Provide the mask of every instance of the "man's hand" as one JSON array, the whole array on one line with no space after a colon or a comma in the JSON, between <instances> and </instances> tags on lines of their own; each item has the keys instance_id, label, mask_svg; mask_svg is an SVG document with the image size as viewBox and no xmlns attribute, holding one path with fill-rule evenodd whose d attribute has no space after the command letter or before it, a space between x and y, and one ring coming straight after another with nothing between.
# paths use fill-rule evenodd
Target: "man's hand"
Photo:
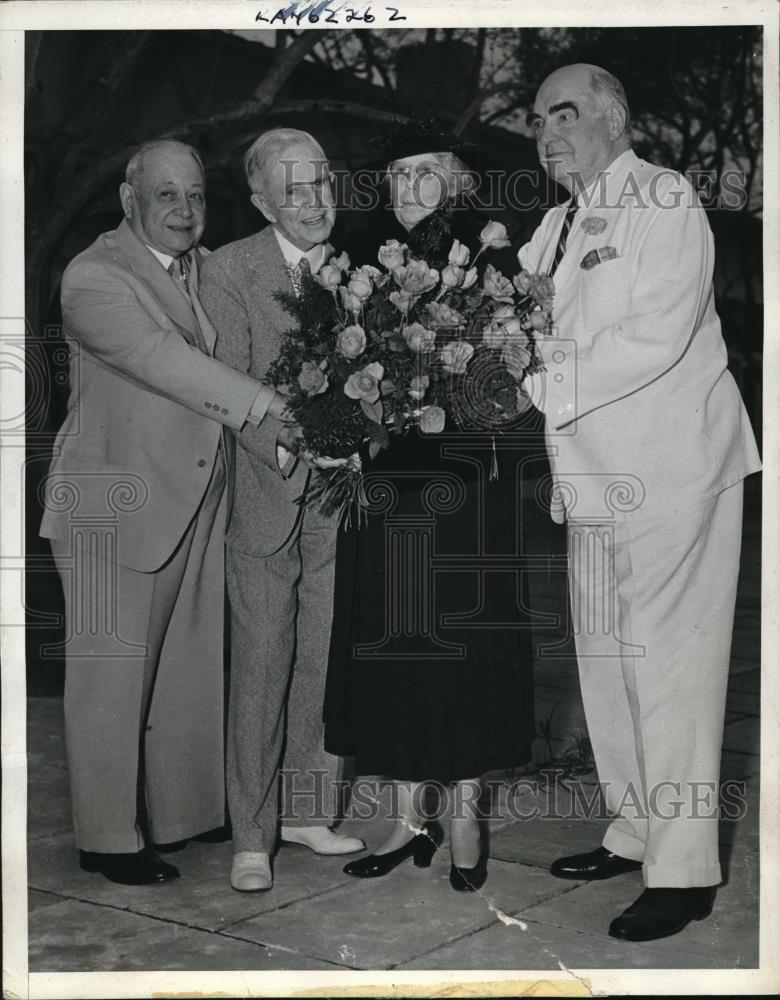
<instances>
[{"instance_id":1,"label":"man's hand","mask_svg":"<svg viewBox=\"0 0 780 1000\"><path fill-rule=\"evenodd\" d=\"M348 458L333 458L326 456L316 456L310 452L305 450L300 453L301 457L310 467L320 469L327 469L340 467L347 464L349 460Z\"/></svg>"},{"instance_id":2,"label":"man's hand","mask_svg":"<svg viewBox=\"0 0 780 1000\"><path fill-rule=\"evenodd\" d=\"M278 419L287 423L293 422L293 418L287 409L287 405L290 397L282 393L277 390L274 396L268 406L267 413Z\"/></svg>"}]
</instances>

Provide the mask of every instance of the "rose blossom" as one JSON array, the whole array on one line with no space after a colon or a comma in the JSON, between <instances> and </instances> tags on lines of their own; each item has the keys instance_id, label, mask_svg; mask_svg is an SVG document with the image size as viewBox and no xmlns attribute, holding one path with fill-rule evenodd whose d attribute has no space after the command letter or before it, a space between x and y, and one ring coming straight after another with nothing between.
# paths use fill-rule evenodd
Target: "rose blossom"
<instances>
[{"instance_id":1,"label":"rose blossom","mask_svg":"<svg viewBox=\"0 0 780 1000\"><path fill-rule=\"evenodd\" d=\"M434 404L422 410L419 420L419 426L422 433L430 434L441 433L444 428L446 420L444 410Z\"/></svg>"},{"instance_id":2,"label":"rose blossom","mask_svg":"<svg viewBox=\"0 0 780 1000\"><path fill-rule=\"evenodd\" d=\"M383 376L385 370L380 362L372 362L359 372L350 375L344 386L344 393L352 399L365 399L371 403L377 402L380 394L379 382Z\"/></svg>"},{"instance_id":3,"label":"rose blossom","mask_svg":"<svg viewBox=\"0 0 780 1000\"><path fill-rule=\"evenodd\" d=\"M454 288L458 286L462 280L464 273L463 269L456 265L450 263L441 271L441 282L444 287Z\"/></svg>"},{"instance_id":4,"label":"rose blossom","mask_svg":"<svg viewBox=\"0 0 780 1000\"><path fill-rule=\"evenodd\" d=\"M518 291L519 292L524 295L530 291L532 282L531 277L526 271L521 271L513 277L512 281Z\"/></svg>"},{"instance_id":5,"label":"rose blossom","mask_svg":"<svg viewBox=\"0 0 780 1000\"><path fill-rule=\"evenodd\" d=\"M457 266L461 268L465 268L470 256L468 248L465 245L461 244L459 240L455 239L448 257L449 263Z\"/></svg>"},{"instance_id":6,"label":"rose blossom","mask_svg":"<svg viewBox=\"0 0 780 1000\"><path fill-rule=\"evenodd\" d=\"M426 329L419 323L412 323L405 327L403 331L403 335L410 350L416 353L421 353L428 352L435 349L435 335L434 331Z\"/></svg>"},{"instance_id":7,"label":"rose blossom","mask_svg":"<svg viewBox=\"0 0 780 1000\"><path fill-rule=\"evenodd\" d=\"M408 311L414 300L414 296L403 290L390 292L389 297L390 301L404 314Z\"/></svg>"},{"instance_id":8,"label":"rose blossom","mask_svg":"<svg viewBox=\"0 0 780 1000\"><path fill-rule=\"evenodd\" d=\"M444 370L454 374L461 374L465 372L468 362L474 352L474 347L469 343L465 341L451 341L442 348L441 358Z\"/></svg>"},{"instance_id":9,"label":"rose blossom","mask_svg":"<svg viewBox=\"0 0 780 1000\"><path fill-rule=\"evenodd\" d=\"M483 276L483 289L485 294L497 301L506 302L511 302L513 298L513 287L511 282L492 265L488 263Z\"/></svg>"},{"instance_id":10,"label":"rose blossom","mask_svg":"<svg viewBox=\"0 0 780 1000\"><path fill-rule=\"evenodd\" d=\"M377 268L371 265L366 264L360 266L354 273L363 275L367 277L375 287L380 288L388 281L388 275L384 274Z\"/></svg>"},{"instance_id":11,"label":"rose blossom","mask_svg":"<svg viewBox=\"0 0 780 1000\"><path fill-rule=\"evenodd\" d=\"M507 230L503 224L491 220L483 229L479 235L481 244L492 249L501 249L510 246L510 242L507 236Z\"/></svg>"},{"instance_id":12,"label":"rose blossom","mask_svg":"<svg viewBox=\"0 0 780 1000\"><path fill-rule=\"evenodd\" d=\"M543 311L534 311L529 318L531 324L536 332L542 333L547 329L549 322L549 317L547 313Z\"/></svg>"},{"instance_id":13,"label":"rose blossom","mask_svg":"<svg viewBox=\"0 0 780 1000\"><path fill-rule=\"evenodd\" d=\"M340 285L339 292L344 308L354 314L360 313L362 306L361 300L352 292L346 287Z\"/></svg>"},{"instance_id":14,"label":"rose blossom","mask_svg":"<svg viewBox=\"0 0 780 1000\"><path fill-rule=\"evenodd\" d=\"M462 285L462 290L468 290L477 280L477 268L470 268L466 273Z\"/></svg>"},{"instance_id":15,"label":"rose blossom","mask_svg":"<svg viewBox=\"0 0 780 1000\"><path fill-rule=\"evenodd\" d=\"M328 379L325 373L316 362L304 361L297 379L302 391L309 397L322 393L328 389Z\"/></svg>"},{"instance_id":16,"label":"rose blossom","mask_svg":"<svg viewBox=\"0 0 780 1000\"><path fill-rule=\"evenodd\" d=\"M527 348L516 344L512 344L504 347L501 358L511 376L517 380L521 379L531 360L531 353Z\"/></svg>"},{"instance_id":17,"label":"rose blossom","mask_svg":"<svg viewBox=\"0 0 780 1000\"><path fill-rule=\"evenodd\" d=\"M439 279L438 270L430 268L426 262L421 260L412 260L408 266L400 267L394 271L394 278L401 289L414 296L422 295L435 287Z\"/></svg>"},{"instance_id":18,"label":"rose blossom","mask_svg":"<svg viewBox=\"0 0 780 1000\"><path fill-rule=\"evenodd\" d=\"M411 398L418 401L424 398L425 392L429 386L430 380L427 375L414 376L411 380L408 393Z\"/></svg>"},{"instance_id":19,"label":"rose blossom","mask_svg":"<svg viewBox=\"0 0 780 1000\"><path fill-rule=\"evenodd\" d=\"M332 258L329 263L337 267L342 271L346 271L350 269L351 263L349 256L346 252L342 252L339 256Z\"/></svg>"},{"instance_id":20,"label":"rose blossom","mask_svg":"<svg viewBox=\"0 0 780 1000\"><path fill-rule=\"evenodd\" d=\"M372 283L369 275L356 271L350 279L347 286L349 292L357 298L363 304L370 296L372 292Z\"/></svg>"},{"instance_id":21,"label":"rose blossom","mask_svg":"<svg viewBox=\"0 0 780 1000\"><path fill-rule=\"evenodd\" d=\"M322 287L330 291L334 291L341 283L341 271L336 267L330 264L325 264L319 270L315 276L315 278Z\"/></svg>"},{"instance_id":22,"label":"rose blossom","mask_svg":"<svg viewBox=\"0 0 780 1000\"><path fill-rule=\"evenodd\" d=\"M492 349L504 348L506 338L501 328L498 324L492 323L483 329L482 333L485 346Z\"/></svg>"},{"instance_id":23,"label":"rose blossom","mask_svg":"<svg viewBox=\"0 0 780 1000\"><path fill-rule=\"evenodd\" d=\"M356 324L347 327L339 333L337 340L337 350L345 357L349 359L355 359L364 351L366 344L366 338L365 333L362 327Z\"/></svg>"},{"instance_id":24,"label":"rose blossom","mask_svg":"<svg viewBox=\"0 0 780 1000\"><path fill-rule=\"evenodd\" d=\"M514 339L523 336L522 325L512 306L505 305L498 308L493 315L493 324L500 327L506 340Z\"/></svg>"},{"instance_id":25,"label":"rose blossom","mask_svg":"<svg viewBox=\"0 0 780 1000\"><path fill-rule=\"evenodd\" d=\"M454 327L458 327L464 325L464 319L457 311L443 303L437 302L427 303L426 310L430 315L434 326L447 328Z\"/></svg>"},{"instance_id":26,"label":"rose blossom","mask_svg":"<svg viewBox=\"0 0 780 1000\"><path fill-rule=\"evenodd\" d=\"M388 270L393 271L404 264L404 251L408 248L406 244L400 244L398 240L393 239L388 241L379 248L378 255L379 262Z\"/></svg>"}]
</instances>

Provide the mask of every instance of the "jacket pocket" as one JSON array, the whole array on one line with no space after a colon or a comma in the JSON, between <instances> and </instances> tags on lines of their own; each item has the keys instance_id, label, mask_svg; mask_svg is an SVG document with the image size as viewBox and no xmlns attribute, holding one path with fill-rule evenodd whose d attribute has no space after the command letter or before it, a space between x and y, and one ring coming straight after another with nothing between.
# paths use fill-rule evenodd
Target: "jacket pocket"
<instances>
[{"instance_id":1,"label":"jacket pocket","mask_svg":"<svg viewBox=\"0 0 780 1000\"><path fill-rule=\"evenodd\" d=\"M628 313L629 301L628 269L625 257L602 261L590 269L581 268L580 287L580 312L586 329L594 332L615 324Z\"/></svg>"}]
</instances>

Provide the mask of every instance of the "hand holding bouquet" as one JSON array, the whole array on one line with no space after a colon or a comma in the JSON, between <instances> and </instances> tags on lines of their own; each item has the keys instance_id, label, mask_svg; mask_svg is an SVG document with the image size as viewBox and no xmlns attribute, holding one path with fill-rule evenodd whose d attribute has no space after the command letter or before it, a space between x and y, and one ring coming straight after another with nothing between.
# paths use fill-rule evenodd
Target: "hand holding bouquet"
<instances>
[{"instance_id":1,"label":"hand holding bouquet","mask_svg":"<svg viewBox=\"0 0 780 1000\"><path fill-rule=\"evenodd\" d=\"M304 276L300 295L279 291L276 298L293 316L297 325L286 334L279 355L268 371L266 381L291 393L286 407L298 426L302 449L314 456L349 460L338 467L317 472L301 500L318 503L323 513L336 513L347 524L364 516L366 502L362 481L362 464L353 457L365 443L372 458L413 423L425 434L440 434L448 425L501 431L529 406L523 383L527 375L542 368L534 349L534 336L550 327L553 289L549 277L520 272L511 281L489 264L480 281L475 263L485 249L509 245L503 225L492 221L480 232L481 247L472 261L468 248L455 239L442 272L410 254L407 246L392 239L378 249L378 266L352 268L347 254L331 255L316 275Z\"/></svg>"}]
</instances>

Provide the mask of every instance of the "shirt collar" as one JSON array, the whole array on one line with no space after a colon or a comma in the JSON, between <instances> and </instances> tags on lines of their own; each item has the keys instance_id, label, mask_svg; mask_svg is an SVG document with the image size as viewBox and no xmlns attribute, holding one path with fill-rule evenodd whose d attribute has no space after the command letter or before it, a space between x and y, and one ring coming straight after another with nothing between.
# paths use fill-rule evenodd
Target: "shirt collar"
<instances>
[{"instance_id":1,"label":"shirt collar","mask_svg":"<svg viewBox=\"0 0 780 1000\"><path fill-rule=\"evenodd\" d=\"M171 263L176 258L173 256L162 252L145 243L146 248L150 251L166 270L168 269Z\"/></svg>"},{"instance_id":2,"label":"shirt collar","mask_svg":"<svg viewBox=\"0 0 780 1000\"><path fill-rule=\"evenodd\" d=\"M312 274L317 273L322 264L323 252L323 244L318 244L307 251L303 251L290 242L275 226L274 234L286 263L292 269L296 268L300 260L305 256L308 260Z\"/></svg>"},{"instance_id":3,"label":"shirt collar","mask_svg":"<svg viewBox=\"0 0 780 1000\"><path fill-rule=\"evenodd\" d=\"M619 154L583 191L577 190L577 199L580 207L588 209L615 207L612 203L612 197L617 196L622 188L622 183L634 165L641 162L632 149L628 149Z\"/></svg>"}]
</instances>

